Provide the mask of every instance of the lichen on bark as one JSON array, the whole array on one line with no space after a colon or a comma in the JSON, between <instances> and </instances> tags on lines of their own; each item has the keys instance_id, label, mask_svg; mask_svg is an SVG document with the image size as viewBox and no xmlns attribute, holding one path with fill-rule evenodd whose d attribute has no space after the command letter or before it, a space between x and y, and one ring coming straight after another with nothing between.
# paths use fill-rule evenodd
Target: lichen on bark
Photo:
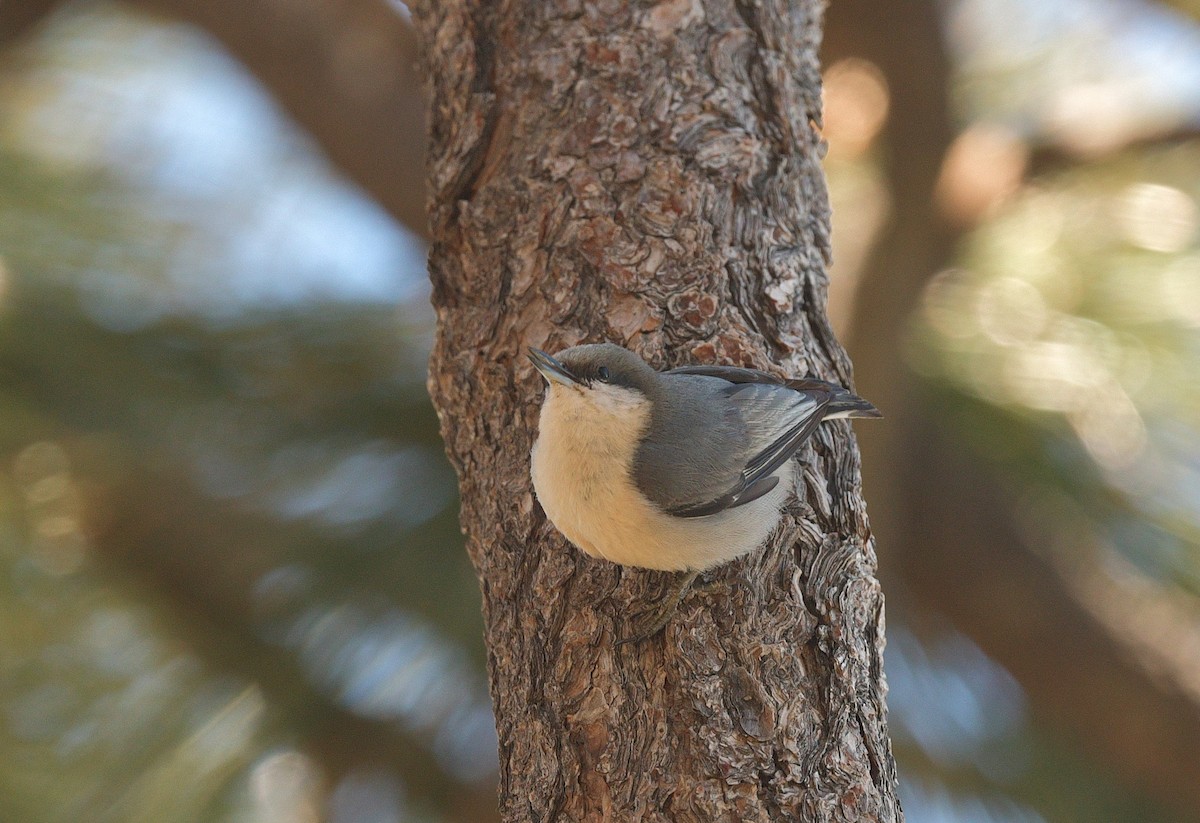
<instances>
[{"instance_id":1,"label":"lichen on bark","mask_svg":"<svg viewBox=\"0 0 1200 823\"><path fill-rule=\"evenodd\" d=\"M662 636L637 645L617 646L633 615L664 591L668 577L586 558L555 532L532 497L529 460L542 388L523 355L526 345L554 351L583 341L611 340L633 348L658 368L690 362L733 363L850 382L850 365L825 316L829 235L828 203L820 164L820 3L735 0L442 2L413 3L430 101L430 269L439 324L429 383L462 492L462 522L482 587L491 685L500 741L502 810L506 820L818 821L901 820L884 710L882 603L872 538L859 488L858 454L846 422L826 424L799 455L805 468L784 526L766 548L714 572L712 584L689 595Z\"/></svg>"}]
</instances>

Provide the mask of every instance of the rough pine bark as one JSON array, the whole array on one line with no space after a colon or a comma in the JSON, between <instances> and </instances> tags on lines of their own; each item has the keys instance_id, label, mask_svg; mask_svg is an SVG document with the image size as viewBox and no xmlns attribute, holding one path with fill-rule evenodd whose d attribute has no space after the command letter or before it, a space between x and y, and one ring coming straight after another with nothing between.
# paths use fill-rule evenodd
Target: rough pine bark
<instances>
[{"instance_id":1,"label":"rough pine bark","mask_svg":"<svg viewBox=\"0 0 1200 823\"><path fill-rule=\"evenodd\" d=\"M527 345L554 351L579 342L609 340L634 348L658 368L692 362L732 363L850 383L850 364L825 319L829 221L821 157L818 46L822 11L817 0L672 0L660 4L577 0L430 0L411 5L422 38L430 104L430 269L439 324L429 383L462 492L462 522L481 584L501 761L501 810L507 821L901 821L884 709L882 602L873 543L860 492L858 453L846 422L827 423L801 452L801 482L784 524L766 549L715 571L711 586L690 593L662 636L634 645L616 646L637 615L665 590L669 577L589 559L554 532L532 494L529 459L543 387L524 355Z\"/></svg>"}]
</instances>

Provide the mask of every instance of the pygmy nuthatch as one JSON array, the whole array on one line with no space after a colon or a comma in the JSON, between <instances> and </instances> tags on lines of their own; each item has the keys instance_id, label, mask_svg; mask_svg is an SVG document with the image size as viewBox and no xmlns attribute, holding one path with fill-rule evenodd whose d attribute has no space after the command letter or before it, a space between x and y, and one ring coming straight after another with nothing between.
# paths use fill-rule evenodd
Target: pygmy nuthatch
<instances>
[{"instance_id":1,"label":"pygmy nuthatch","mask_svg":"<svg viewBox=\"0 0 1200 823\"><path fill-rule=\"evenodd\" d=\"M785 380L757 370L720 366L690 366L657 373L632 352L610 343L570 347L554 357L533 348L528 356L549 384L540 415L539 434L532 451L532 478L537 497L552 524L586 554L624 565L687 572L688 583L701 571L749 553L764 543L776 526L793 484L792 456L825 418L881 417L873 405L839 386L812 379Z\"/></svg>"}]
</instances>

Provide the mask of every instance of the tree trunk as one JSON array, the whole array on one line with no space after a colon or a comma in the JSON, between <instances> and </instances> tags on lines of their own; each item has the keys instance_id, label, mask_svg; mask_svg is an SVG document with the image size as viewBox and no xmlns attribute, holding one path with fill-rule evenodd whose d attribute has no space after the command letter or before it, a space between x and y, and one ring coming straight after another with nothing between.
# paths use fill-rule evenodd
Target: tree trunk
<instances>
[{"instance_id":1,"label":"tree trunk","mask_svg":"<svg viewBox=\"0 0 1200 823\"><path fill-rule=\"evenodd\" d=\"M848 382L850 367L825 318L828 206L820 167L819 2L675 0L657 5L569 0L490 3L443 0L413 4L430 90L431 275L439 324L429 383L462 492L462 520L483 592L491 684L500 742L502 812L506 820L832 821L901 820L883 703L882 604L872 540L859 487L859 459L845 422L824 425L801 455L803 479L784 526L765 549L714 572L712 586L690 593L663 635L637 645L616 646L636 615L663 591L668 577L588 559L553 530L533 498L528 463L543 386L522 355L529 344L552 351L583 341L611 340L632 347L658 367L698 361L752 365Z\"/></svg>"}]
</instances>

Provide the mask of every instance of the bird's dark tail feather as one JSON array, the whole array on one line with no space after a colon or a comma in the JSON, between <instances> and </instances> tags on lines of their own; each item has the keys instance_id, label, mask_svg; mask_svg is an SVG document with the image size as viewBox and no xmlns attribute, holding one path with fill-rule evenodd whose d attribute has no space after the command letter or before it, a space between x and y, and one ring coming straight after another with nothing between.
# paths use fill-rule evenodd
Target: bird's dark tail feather
<instances>
[{"instance_id":1,"label":"bird's dark tail feather","mask_svg":"<svg viewBox=\"0 0 1200 823\"><path fill-rule=\"evenodd\" d=\"M826 407L825 418L836 417L861 418L882 418L883 414L871 403L838 385L815 379L793 379L786 381L786 385L799 391L828 391L831 395L830 403Z\"/></svg>"},{"instance_id":2,"label":"bird's dark tail feather","mask_svg":"<svg viewBox=\"0 0 1200 823\"><path fill-rule=\"evenodd\" d=\"M840 394L836 394L828 407L826 417L837 416L855 418L882 418L883 414L870 402L848 391L843 389Z\"/></svg>"}]
</instances>

